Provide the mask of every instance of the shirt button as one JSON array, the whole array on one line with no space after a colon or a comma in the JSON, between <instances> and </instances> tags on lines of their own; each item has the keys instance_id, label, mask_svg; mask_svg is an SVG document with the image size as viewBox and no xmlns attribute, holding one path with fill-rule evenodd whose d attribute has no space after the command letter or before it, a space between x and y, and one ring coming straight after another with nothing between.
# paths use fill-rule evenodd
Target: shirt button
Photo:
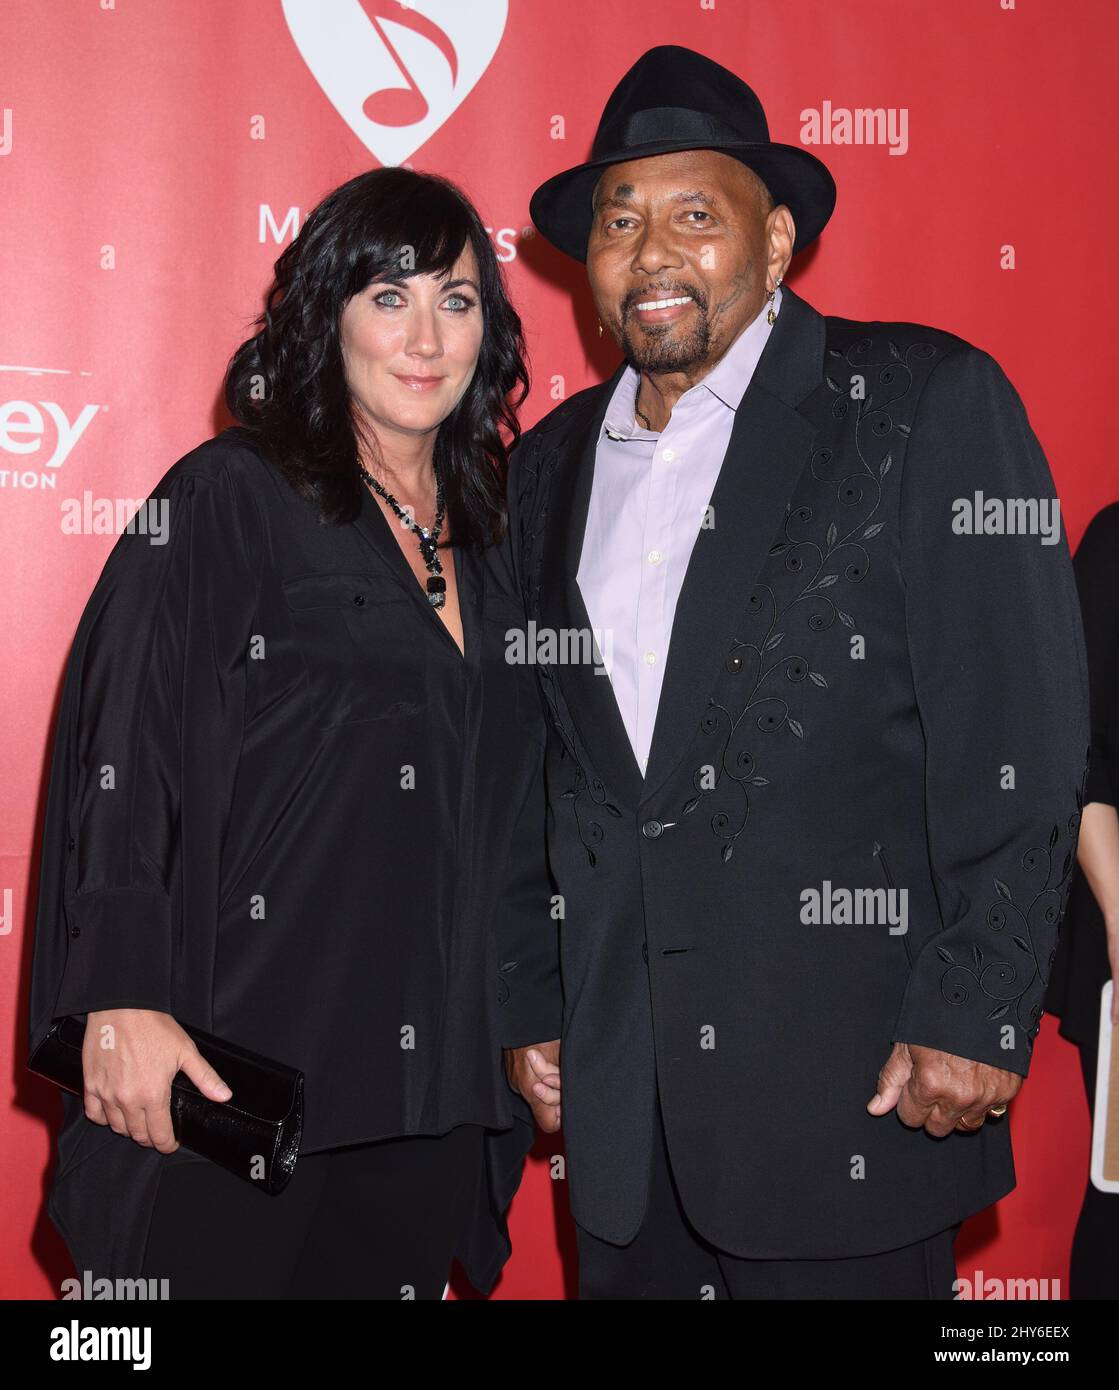
<instances>
[{"instance_id":1,"label":"shirt button","mask_svg":"<svg viewBox=\"0 0 1119 1390\"><path fill-rule=\"evenodd\" d=\"M647 943L643 942L641 947L643 961L648 965L648 952Z\"/></svg>"},{"instance_id":2,"label":"shirt button","mask_svg":"<svg viewBox=\"0 0 1119 1390\"><path fill-rule=\"evenodd\" d=\"M649 820L644 823L642 827L642 832L645 837L650 839L654 839L660 836L663 830L663 824L657 820Z\"/></svg>"},{"instance_id":3,"label":"shirt button","mask_svg":"<svg viewBox=\"0 0 1119 1390\"><path fill-rule=\"evenodd\" d=\"M647 559L650 564L655 565L659 564L663 557L662 553L658 550L654 549L648 552Z\"/></svg>"},{"instance_id":4,"label":"shirt button","mask_svg":"<svg viewBox=\"0 0 1119 1390\"><path fill-rule=\"evenodd\" d=\"M676 454L674 450L670 448L665 448L662 452L661 458L665 461L671 462L676 458Z\"/></svg>"},{"instance_id":5,"label":"shirt button","mask_svg":"<svg viewBox=\"0 0 1119 1390\"><path fill-rule=\"evenodd\" d=\"M651 666L655 664L656 660L656 654L652 651L646 651L644 655L644 660L647 665Z\"/></svg>"}]
</instances>

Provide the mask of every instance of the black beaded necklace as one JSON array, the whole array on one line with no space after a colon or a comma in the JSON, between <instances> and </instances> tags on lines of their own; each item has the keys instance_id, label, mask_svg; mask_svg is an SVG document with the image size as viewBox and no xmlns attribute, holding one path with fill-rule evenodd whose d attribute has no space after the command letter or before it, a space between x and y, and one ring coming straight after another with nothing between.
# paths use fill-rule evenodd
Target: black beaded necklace
<instances>
[{"instance_id":1,"label":"black beaded necklace","mask_svg":"<svg viewBox=\"0 0 1119 1390\"><path fill-rule=\"evenodd\" d=\"M436 513L433 525L429 528L420 527L397 501L367 469L359 464L359 473L364 480L385 502L402 523L419 536L419 549L429 575L425 585L429 602L435 608L441 608L445 604L446 581L442 573L442 565L437 552L437 546L446 513L445 497L441 480L436 473Z\"/></svg>"}]
</instances>

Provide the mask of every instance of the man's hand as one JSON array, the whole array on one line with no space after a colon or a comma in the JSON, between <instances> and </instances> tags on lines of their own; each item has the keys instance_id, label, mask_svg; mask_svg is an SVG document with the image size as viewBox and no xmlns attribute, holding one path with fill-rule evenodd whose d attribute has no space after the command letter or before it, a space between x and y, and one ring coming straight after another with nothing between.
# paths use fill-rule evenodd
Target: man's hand
<instances>
[{"instance_id":1,"label":"man's hand","mask_svg":"<svg viewBox=\"0 0 1119 1390\"><path fill-rule=\"evenodd\" d=\"M560 1039L535 1045L504 1050L506 1076L511 1088L525 1099L531 1107L535 1123L542 1132L553 1133L560 1128L560 1091L561 1081L559 1069Z\"/></svg>"},{"instance_id":2,"label":"man's hand","mask_svg":"<svg viewBox=\"0 0 1119 1390\"><path fill-rule=\"evenodd\" d=\"M895 1043L892 1053L879 1074L876 1094L866 1106L871 1115L885 1115L895 1107L902 1122L912 1127L922 1127L935 1137L944 1137L956 1129L974 1131L983 1125L991 1109L1005 1108L1021 1087L1023 1078L1017 1074L945 1052L921 1046Z\"/></svg>"}]
</instances>

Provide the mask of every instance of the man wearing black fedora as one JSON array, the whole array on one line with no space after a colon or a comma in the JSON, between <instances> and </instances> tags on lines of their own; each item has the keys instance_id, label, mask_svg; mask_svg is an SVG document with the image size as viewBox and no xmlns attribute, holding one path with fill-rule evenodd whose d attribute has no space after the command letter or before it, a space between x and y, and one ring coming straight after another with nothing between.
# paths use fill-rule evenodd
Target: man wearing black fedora
<instances>
[{"instance_id":1,"label":"man wearing black fedora","mask_svg":"<svg viewBox=\"0 0 1119 1390\"><path fill-rule=\"evenodd\" d=\"M550 860L563 917L510 944L501 962L507 1072L546 1128L564 1127L583 1298L951 1298L958 1224L1015 1186L1006 1109L1027 1073L1075 853L1088 741L1084 650L1066 541L1027 524L1053 506L1054 483L1020 400L994 359L954 335L918 324L825 318L783 282L792 259L824 229L836 199L831 175L808 151L772 142L758 97L729 70L681 47L646 52L609 97L589 161L548 180L531 199L534 223L559 250L585 263L598 315L625 358L609 381L569 398L522 438L510 474L510 542L550 725L546 754ZM547 1034L562 989L563 1043Z\"/></svg>"}]
</instances>

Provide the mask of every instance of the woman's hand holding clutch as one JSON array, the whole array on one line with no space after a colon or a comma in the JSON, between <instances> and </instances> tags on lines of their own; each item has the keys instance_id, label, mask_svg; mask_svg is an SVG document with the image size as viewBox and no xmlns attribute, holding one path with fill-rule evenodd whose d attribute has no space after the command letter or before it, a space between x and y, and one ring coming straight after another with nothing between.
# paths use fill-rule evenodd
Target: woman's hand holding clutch
<instances>
[{"instance_id":1,"label":"woman's hand holding clutch","mask_svg":"<svg viewBox=\"0 0 1119 1390\"><path fill-rule=\"evenodd\" d=\"M233 1093L211 1065L201 1055L190 1037L169 1014L143 1009L123 1008L88 1013L82 1055L86 1117L161 1153L173 1153L179 1146L173 1130L170 1108L172 1080L181 1069L203 1095L215 1101L228 1101Z\"/></svg>"}]
</instances>

